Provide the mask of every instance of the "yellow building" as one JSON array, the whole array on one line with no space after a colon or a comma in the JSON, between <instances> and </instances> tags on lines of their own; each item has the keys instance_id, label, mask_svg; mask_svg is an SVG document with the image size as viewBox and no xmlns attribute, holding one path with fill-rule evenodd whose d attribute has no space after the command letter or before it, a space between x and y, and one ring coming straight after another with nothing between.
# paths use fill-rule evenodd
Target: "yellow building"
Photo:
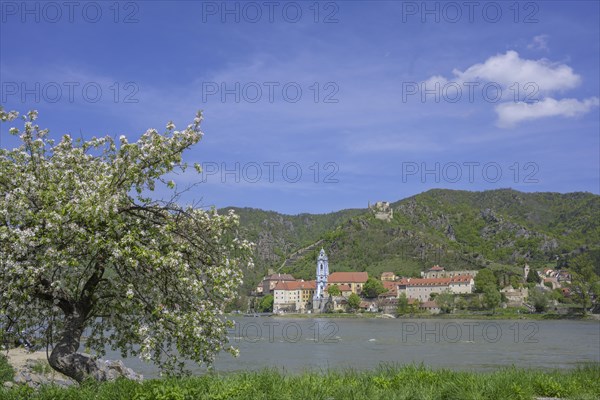
<instances>
[{"instance_id":1,"label":"yellow building","mask_svg":"<svg viewBox=\"0 0 600 400\"><path fill-rule=\"evenodd\" d=\"M364 285L368 279L368 272L334 272L329 275L327 282L327 286L332 286L330 285L336 284L339 286L344 285L348 285L353 293L360 294Z\"/></svg>"},{"instance_id":2,"label":"yellow building","mask_svg":"<svg viewBox=\"0 0 600 400\"><path fill-rule=\"evenodd\" d=\"M392 272L383 272L381 276L381 280L382 282L389 281L395 281L396 277L396 275Z\"/></svg>"}]
</instances>

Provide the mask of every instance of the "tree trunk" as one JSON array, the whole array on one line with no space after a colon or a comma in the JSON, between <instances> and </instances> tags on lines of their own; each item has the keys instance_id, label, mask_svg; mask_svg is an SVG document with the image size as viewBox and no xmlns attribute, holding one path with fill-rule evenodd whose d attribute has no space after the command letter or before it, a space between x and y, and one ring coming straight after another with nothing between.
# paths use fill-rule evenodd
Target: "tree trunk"
<instances>
[{"instance_id":1,"label":"tree trunk","mask_svg":"<svg viewBox=\"0 0 600 400\"><path fill-rule=\"evenodd\" d=\"M84 318L78 311L74 311L66 315L64 328L58 343L54 347L51 353L48 361L52 368L61 373L75 380L80 383L87 378L91 378L100 381L106 381L106 372L101 370L95 360L90 357L76 352L80 346L81 337L84 330Z\"/></svg>"}]
</instances>

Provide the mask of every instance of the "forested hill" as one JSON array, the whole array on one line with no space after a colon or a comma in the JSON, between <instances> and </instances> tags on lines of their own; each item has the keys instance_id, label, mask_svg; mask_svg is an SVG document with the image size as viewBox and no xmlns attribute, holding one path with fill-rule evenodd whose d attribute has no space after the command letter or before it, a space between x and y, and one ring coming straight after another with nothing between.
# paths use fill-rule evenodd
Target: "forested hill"
<instances>
[{"instance_id":1,"label":"forested hill","mask_svg":"<svg viewBox=\"0 0 600 400\"><path fill-rule=\"evenodd\" d=\"M256 269L247 273L247 281L250 286L270 268L291 273L300 278L314 279L314 267L317 254L321 247L325 248L329 256L331 271L366 271L377 276L384 271L393 271L402 275L416 275L424 268L438 263L449 269L475 269L487 266L502 268L519 268L525 261L534 267L551 266L567 263L570 257L580 252L589 252L595 260L596 269L600 263L600 196L589 193L525 193L509 189L476 192L435 189L390 204L391 212L382 212L384 220L376 218L374 209L350 209L328 214L302 214L293 216L255 209L233 208L239 214L244 237L256 243Z\"/></svg>"}]
</instances>

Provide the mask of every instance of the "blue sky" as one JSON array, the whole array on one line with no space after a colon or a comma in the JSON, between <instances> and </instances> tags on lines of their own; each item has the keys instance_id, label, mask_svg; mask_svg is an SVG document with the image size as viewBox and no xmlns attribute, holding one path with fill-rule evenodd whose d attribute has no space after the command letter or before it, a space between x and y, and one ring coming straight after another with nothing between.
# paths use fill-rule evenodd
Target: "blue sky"
<instances>
[{"instance_id":1,"label":"blue sky","mask_svg":"<svg viewBox=\"0 0 600 400\"><path fill-rule=\"evenodd\" d=\"M40 112L39 123L57 137L65 133L84 137L125 134L132 141L148 128L163 128L170 119L180 128L191 122L197 109L204 109L204 139L184 156L186 161L205 165L204 175L188 173L175 177L180 186L200 181L183 199L209 206L249 206L294 214L304 212L323 213L345 208L366 207L369 201L394 201L434 188L481 190L511 187L522 191L600 192L600 82L600 10L598 1L474 2L471 10L464 2L351 1L201 2L184 1L90 2L77 2L70 7L61 2L1 2L0 13L0 102L5 109ZM14 147L15 139L6 135L9 126L3 123L0 139L2 147Z\"/></svg>"}]
</instances>

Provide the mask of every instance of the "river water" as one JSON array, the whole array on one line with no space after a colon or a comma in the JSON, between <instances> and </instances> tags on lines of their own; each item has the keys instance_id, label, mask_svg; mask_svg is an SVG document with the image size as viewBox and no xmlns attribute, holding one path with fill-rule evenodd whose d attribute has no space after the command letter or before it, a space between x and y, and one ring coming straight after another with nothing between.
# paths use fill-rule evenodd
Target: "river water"
<instances>
[{"instance_id":1,"label":"river water","mask_svg":"<svg viewBox=\"0 0 600 400\"><path fill-rule=\"evenodd\" d=\"M224 372L261 369L267 367L296 372L308 369L324 370L331 368L373 369L382 363L403 364L417 363L436 368L447 368L463 370L490 370L505 366L571 369L584 362L600 362L600 321L459 320L441 319L390 319L368 318L336 319L324 318L300 319L269 317L249 318L235 318L236 326L230 333L230 342L241 350L238 359L224 353L218 356L214 370ZM133 358L124 360L126 365L149 378L158 376L158 370L154 366ZM207 369L189 364L194 374L203 374ZM107 359L120 359L119 354L108 351L106 355Z\"/></svg>"}]
</instances>

